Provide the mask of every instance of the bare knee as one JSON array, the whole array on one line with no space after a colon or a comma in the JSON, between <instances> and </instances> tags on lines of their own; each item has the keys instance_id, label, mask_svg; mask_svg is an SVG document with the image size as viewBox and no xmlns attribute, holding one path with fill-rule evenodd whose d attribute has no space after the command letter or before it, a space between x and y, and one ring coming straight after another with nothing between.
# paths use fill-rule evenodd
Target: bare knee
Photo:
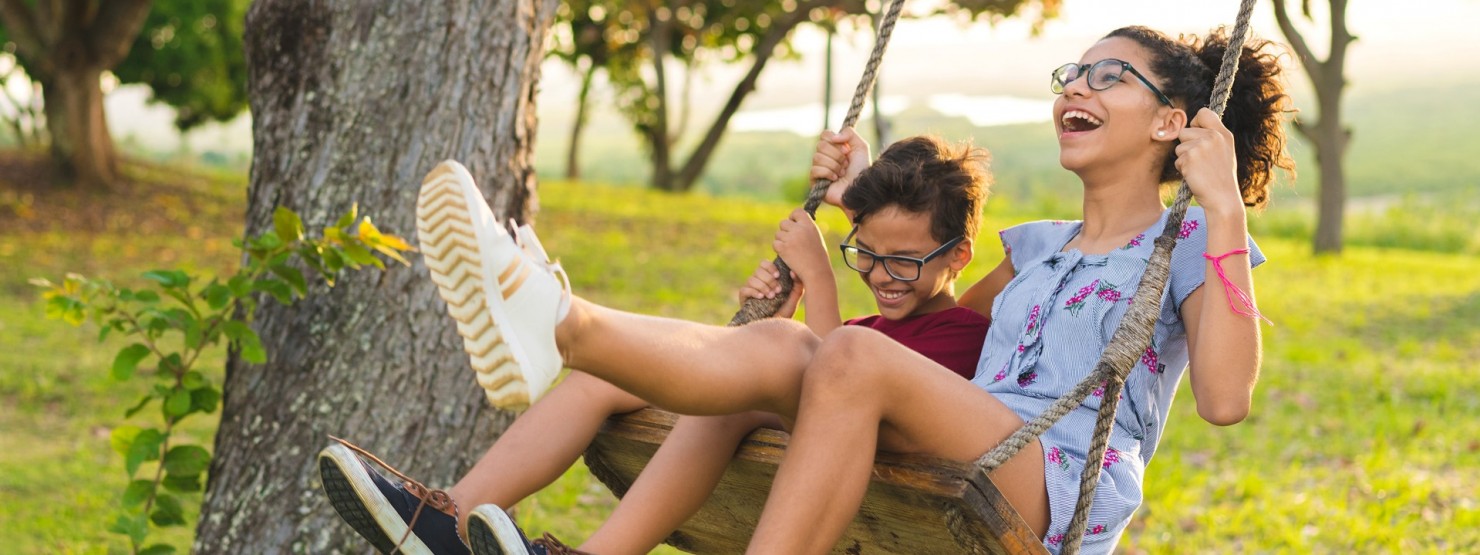
<instances>
[{"instance_id":1,"label":"bare knee","mask_svg":"<svg viewBox=\"0 0 1480 555\"><path fill-rule=\"evenodd\" d=\"M841 401L858 401L876 389L881 369L876 355L882 340L892 344L892 340L873 330L851 326L844 326L829 333L817 348L804 376L803 396L811 401L826 398Z\"/></svg>"},{"instance_id":2,"label":"bare knee","mask_svg":"<svg viewBox=\"0 0 1480 555\"><path fill-rule=\"evenodd\" d=\"M784 362L794 366L798 369L804 368L810 363L822 340L802 323L794 320L778 318L768 318L744 326L742 329L754 335L745 339L746 342L780 355Z\"/></svg>"}]
</instances>

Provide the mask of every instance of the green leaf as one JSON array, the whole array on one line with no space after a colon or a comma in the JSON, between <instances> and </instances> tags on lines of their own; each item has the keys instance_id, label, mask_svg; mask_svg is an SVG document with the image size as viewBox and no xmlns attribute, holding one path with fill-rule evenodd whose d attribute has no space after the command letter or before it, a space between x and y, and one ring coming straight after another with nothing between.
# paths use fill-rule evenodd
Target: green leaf
<instances>
[{"instance_id":1,"label":"green leaf","mask_svg":"<svg viewBox=\"0 0 1480 555\"><path fill-rule=\"evenodd\" d=\"M273 215L274 227L277 235L282 239L288 241L296 241L302 239L304 231L304 226L300 217L295 212L279 205L275 210Z\"/></svg>"},{"instance_id":2,"label":"green leaf","mask_svg":"<svg viewBox=\"0 0 1480 555\"><path fill-rule=\"evenodd\" d=\"M332 285L332 276L341 271L347 264L344 256L338 248L329 247L323 251L324 266L327 272L325 279Z\"/></svg>"},{"instance_id":3,"label":"green leaf","mask_svg":"<svg viewBox=\"0 0 1480 555\"><path fill-rule=\"evenodd\" d=\"M204 288L201 295L206 301L209 307L213 310L220 310L226 306L232 297L232 291L228 286L218 283L213 282Z\"/></svg>"},{"instance_id":4,"label":"green leaf","mask_svg":"<svg viewBox=\"0 0 1480 555\"><path fill-rule=\"evenodd\" d=\"M161 360L158 366L158 377L165 379L171 379L184 369L183 367L184 363L179 353L171 353ZM167 396L167 392L159 395L162 398Z\"/></svg>"},{"instance_id":5,"label":"green leaf","mask_svg":"<svg viewBox=\"0 0 1480 555\"><path fill-rule=\"evenodd\" d=\"M336 221L334 228L342 229L351 225L358 217L358 207L357 203L354 203L349 211Z\"/></svg>"},{"instance_id":6,"label":"green leaf","mask_svg":"<svg viewBox=\"0 0 1480 555\"><path fill-rule=\"evenodd\" d=\"M204 375L197 371L189 371L182 376L181 383L184 388L192 390L206 386L210 383Z\"/></svg>"},{"instance_id":7,"label":"green leaf","mask_svg":"<svg viewBox=\"0 0 1480 555\"><path fill-rule=\"evenodd\" d=\"M223 326L223 331L232 342L239 348L242 358L248 362L259 364L266 362L266 353L256 333L246 324L239 321L227 321Z\"/></svg>"},{"instance_id":8,"label":"green leaf","mask_svg":"<svg viewBox=\"0 0 1480 555\"><path fill-rule=\"evenodd\" d=\"M125 418L131 418L140 411L153 399L153 395L145 394L136 405L125 411ZM120 452L120 454L125 454L124 452Z\"/></svg>"},{"instance_id":9,"label":"green leaf","mask_svg":"<svg viewBox=\"0 0 1480 555\"><path fill-rule=\"evenodd\" d=\"M128 536L132 539L134 543L142 543L148 534L148 520L143 514L137 515L125 514L119 516L115 522L109 526L108 531Z\"/></svg>"},{"instance_id":10,"label":"green leaf","mask_svg":"<svg viewBox=\"0 0 1480 555\"><path fill-rule=\"evenodd\" d=\"M300 297L307 296L307 282L302 273L299 269L283 264L273 264L269 268L273 274L283 279Z\"/></svg>"},{"instance_id":11,"label":"green leaf","mask_svg":"<svg viewBox=\"0 0 1480 555\"><path fill-rule=\"evenodd\" d=\"M234 276L228 281L227 286L235 297L244 297L252 293L252 285L251 281L247 276L238 274Z\"/></svg>"},{"instance_id":12,"label":"green leaf","mask_svg":"<svg viewBox=\"0 0 1480 555\"><path fill-rule=\"evenodd\" d=\"M140 427L129 425L123 425L113 429L110 433L110 445L115 452L122 456L126 456L130 450L130 446L141 431Z\"/></svg>"},{"instance_id":13,"label":"green leaf","mask_svg":"<svg viewBox=\"0 0 1480 555\"><path fill-rule=\"evenodd\" d=\"M132 481L125 490L122 501L125 507L130 508L142 505L156 489L156 485L153 481L140 479Z\"/></svg>"},{"instance_id":14,"label":"green leaf","mask_svg":"<svg viewBox=\"0 0 1480 555\"><path fill-rule=\"evenodd\" d=\"M172 495L161 493L155 498L155 507L149 518L156 526L176 526L185 524L183 508L179 500Z\"/></svg>"},{"instance_id":15,"label":"green leaf","mask_svg":"<svg viewBox=\"0 0 1480 555\"><path fill-rule=\"evenodd\" d=\"M382 269L384 268L383 263L377 258L366 248L362 245L357 243L346 243L342 249L344 255L354 262L360 265L372 265Z\"/></svg>"},{"instance_id":16,"label":"green leaf","mask_svg":"<svg viewBox=\"0 0 1480 555\"><path fill-rule=\"evenodd\" d=\"M162 480L162 484L167 490L182 493L187 493L202 491L201 475L182 476L168 475Z\"/></svg>"},{"instance_id":17,"label":"green leaf","mask_svg":"<svg viewBox=\"0 0 1480 555\"><path fill-rule=\"evenodd\" d=\"M119 351L115 358L112 366L111 375L115 380L125 380L133 375L139 363L152 352L147 346L140 343L135 343Z\"/></svg>"},{"instance_id":18,"label":"green leaf","mask_svg":"<svg viewBox=\"0 0 1480 555\"><path fill-rule=\"evenodd\" d=\"M265 292L272 296L280 303L286 306L291 304L293 300L291 289L288 284L280 280L267 278L258 280L253 284L254 290L258 291Z\"/></svg>"},{"instance_id":19,"label":"green leaf","mask_svg":"<svg viewBox=\"0 0 1480 555\"><path fill-rule=\"evenodd\" d=\"M160 299L158 294L152 291L146 290L136 291L134 296L136 301L147 303L157 303Z\"/></svg>"},{"instance_id":20,"label":"green leaf","mask_svg":"<svg viewBox=\"0 0 1480 555\"><path fill-rule=\"evenodd\" d=\"M185 272L178 270L152 270L143 274L143 278L158 282L162 286L168 289L187 287L190 282L190 277Z\"/></svg>"},{"instance_id":21,"label":"green leaf","mask_svg":"<svg viewBox=\"0 0 1480 555\"><path fill-rule=\"evenodd\" d=\"M164 415L168 418L179 418L187 415L192 407L192 401L191 394L188 390L182 389L177 389L171 393L162 406Z\"/></svg>"},{"instance_id":22,"label":"green leaf","mask_svg":"<svg viewBox=\"0 0 1480 555\"><path fill-rule=\"evenodd\" d=\"M135 474L142 463L148 461L158 460L160 448L166 437L157 429L149 428L141 430L131 443L128 452L125 456L125 461L127 473L131 477Z\"/></svg>"},{"instance_id":23,"label":"green leaf","mask_svg":"<svg viewBox=\"0 0 1480 555\"><path fill-rule=\"evenodd\" d=\"M197 410L204 413L210 413L214 412L219 404L221 397L221 392L212 387L206 386L191 391L192 402L192 406Z\"/></svg>"},{"instance_id":24,"label":"green leaf","mask_svg":"<svg viewBox=\"0 0 1480 555\"><path fill-rule=\"evenodd\" d=\"M169 555L175 553L176 549L174 546L166 544L153 544L138 551L138 555Z\"/></svg>"},{"instance_id":25,"label":"green leaf","mask_svg":"<svg viewBox=\"0 0 1480 555\"><path fill-rule=\"evenodd\" d=\"M206 470L211 460L211 454L202 447L194 445L182 445L171 448L165 456L163 462L166 472L171 475L187 476L200 474Z\"/></svg>"},{"instance_id":26,"label":"green leaf","mask_svg":"<svg viewBox=\"0 0 1480 555\"><path fill-rule=\"evenodd\" d=\"M270 231L258 237L256 243L259 248L268 251L275 250L283 245L283 240L277 235L275 231Z\"/></svg>"}]
</instances>

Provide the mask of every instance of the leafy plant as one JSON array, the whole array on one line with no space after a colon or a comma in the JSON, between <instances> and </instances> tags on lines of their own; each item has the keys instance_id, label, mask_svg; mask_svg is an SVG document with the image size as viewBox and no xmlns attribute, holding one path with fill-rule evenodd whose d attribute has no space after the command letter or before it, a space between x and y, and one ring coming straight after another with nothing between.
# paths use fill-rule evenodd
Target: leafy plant
<instances>
[{"instance_id":1,"label":"leafy plant","mask_svg":"<svg viewBox=\"0 0 1480 555\"><path fill-rule=\"evenodd\" d=\"M153 270L142 274L151 286L140 289L119 288L107 281L69 274L59 284L40 278L31 282L43 288L47 317L78 325L91 321L100 326L99 342L115 332L137 340L117 352L110 371L114 380L153 379L155 385L123 415L128 419L157 403L160 421L154 426L120 425L111 432L111 446L124 460L124 469L130 481L122 494L122 511L108 530L128 537L133 554L141 555L175 553L176 547L165 543L145 544L152 528L185 525L183 495L197 502L212 455L203 446L180 443L173 435L177 425L190 415L214 413L220 406L221 389L195 367L202 351L225 342L249 363L265 363L268 354L249 324L263 295L287 306L308 294L309 286L303 267L332 287L341 272L369 266L386 268L375 252L407 265L401 253L413 249L401 238L380 232L368 217L361 219L355 206L317 239L305 235L303 222L293 211L280 207L275 211L272 231L233 243L246 254L246 264L230 277L205 280L181 270Z\"/></svg>"}]
</instances>

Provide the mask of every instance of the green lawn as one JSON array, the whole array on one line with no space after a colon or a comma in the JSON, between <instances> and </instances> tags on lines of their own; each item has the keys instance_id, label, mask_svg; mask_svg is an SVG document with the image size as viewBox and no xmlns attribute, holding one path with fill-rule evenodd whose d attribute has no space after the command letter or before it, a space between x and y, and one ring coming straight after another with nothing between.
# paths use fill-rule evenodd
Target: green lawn
<instances>
[{"instance_id":1,"label":"green lawn","mask_svg":"<svg viewBox=\"0 0 1480 555\"><path fill-rule=\"evenodd\" d=\"M1261 308L1277 325L1266 329L1266 361L1253 415L1242 425L1222 429L1201 422L1188 398L1174 406L1174 421L1148 473L1146 504L1121 545L1125 552L1474 552L1480 544L1480 373L1480 262L1475 256L1358 247L1335 259L1311 259L1308 244L1283 238L1260 241L1272 261L1257 272ZM154 267L225 268L237 261L228 243L241 227L242 179L184 175L162 194L130 193L124 201L149 203L150 219L115 211L83 220L62 215L66 200L0 194L0 407L0 550L9 553L103 553L122 550L124 543L105 531L123 483L123 471L106 438L138 391L111 383L105 373L117 344L95 344L96 331L45 320L26 278L76 271L126 282ZM542 185L540 230L547 248L563 261L579 294L619 308L720 323L734 312L733 290L767 252L771 230L790 206L728 199L664 196L633 189L549 183ZM550 489L521 505L518 516L529 529L575 540L590 532L612 504L609 494L578 466ZM969 283L999 257L989 231L1027 218L1025 206L1004 214L994 204ZM872 309L866 293L845 283L844 312L862 314ZM186 429L207 446L214 423L201 418ZM836 239L845 232L843 219L830 213L823 224ZM220 373L220 352L208 366ZM170 537L184 545L184 532Z\"/></svg>"}]
</instances>

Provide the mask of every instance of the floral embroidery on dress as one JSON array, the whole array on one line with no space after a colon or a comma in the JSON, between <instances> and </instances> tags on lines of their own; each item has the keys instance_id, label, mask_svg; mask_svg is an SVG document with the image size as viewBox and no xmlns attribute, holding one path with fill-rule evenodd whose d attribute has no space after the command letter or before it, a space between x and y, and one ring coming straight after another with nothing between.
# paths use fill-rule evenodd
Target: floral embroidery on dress
<instances>
[{"instance_id":1,"label":"floral embroidery on dress","mask_svg":"<svg viewBox=\"0 0 1480 555\"><path fill-rule=\"evenodd\" d=\"M1005 253L1010 256L1012 252L1012 248L1010 244L1009 245L1005 236L1005 230L999 230L999 238L1002 242Z\"/></svg>"},{"instance_id":2,"label":"floral embroidery on dress","mask_svg":"<svg viewBox=\"0 0 1480 555\"><path fill-rule=\"evenodd\" d=\"M1056 446L1051 448L1047 456L1048 461L1058 466L1062 471L1069 471L1069 464L1066 455Z\"/></svg>"},{"instance_id":3,"label":"floral embroidery on dress","mask_svg":"<svg viewBox=\"0 0 1480 555\"><path fill-rule=\"evenodd\" d=\"M1026 329L1026 333L1032 333L1036 328L1038 321L1038 317L1040 313L1041 305L1034 305L1030 311L1028 319L1028 324Z\"/></svg>"},{"instance_id":4,"label":"floral embroidery on dress","mask_svg":"<svg viewBox=\"0 0 1480 555\"><path fill-rule=\"evenodd\" d=\"M1085 301L1090 294L1094 293L1098 286L1099 280L1097 279L1089 284L1081 288L1066 302L1065 307L1071 314L1078 315L1085 305Z\"/></svg>"},{"instance_id":5,"label":"floral embroidery on dress","mask_svg":"<svg viewBox=\"0 0 1480 555\"><path fill-rule=\"evenodd\" d=\"M1122 299L1123 297L1122 293L1118 290L1116 285L1110 284L1101 284L1097 289L1096 293L1099 298L1108 302L1114 303Z\"/></svg>"},{"instance_id":6,"label":"floral embroidery on dress","mask_svg":"<svg viewBox=\"0 0 1480 555\"><path fill-rule=\"evenodd\" d=\"M1128 244L1121 248L1121 250L1129 250L1133 248L1141 246L1143 241L1145 237L1145 233L1142 233L1131 239Z\"/></svg>"},{"instance_id":7,"label":"floral embroidery on dress","mask_svg":"<svg viewBox=\"0 0 1480 555\"><path fill-rule=\"evenodd\" d=\"M1147 347L1140 360L1141 363L1146 366L1149 371L1156 374L1160 374L1164 372L1164 366L1159 363L1159 358L1155 350L1155 342L1153 337L1152 345Z\"/></svg>"},{"instance_id":8,"label":"floral embroidery on dress","mask_svg":"<svg viewBox=\"0 0 1480 555\"><path fill-rule=\"evenodd\" d=\"M1108 469L1114 463L1120 462L1120 452L1112 447L1107 447L1103 460L1102 467Z\"/></svg>"},{"instance_id":9,"label":"floral embroidery on dress","mask_svg":"<svg viewBox=\"0 0 1480 555\"><path fill-rule=\"evenodd\" d=\"M1064 536L1063 534L1056 534L1045 539L1049 544L1057 546L1063 542Z\"/></svg>"},{"instance_id":10,"label":"floral embroidery on dress","mask_svg":"<svg viewBox=\"0 0 1480 555\"><path fill-rule=\"evenodd\" d=\"M1101 524L1097 524L1090 528L1088 533L1091 535L1097 535L1105 532L1105 526Z\"/></svg>"},{"instance_id":11,"label":"floral embroidery on dress","mask_svg":"<svg viewBox=\"0 0 1480 555\"><path fill-rule=\"evenodd\" d=\"M1036 382L1037 375L1035 371L1029 371L1028 373L1020 375L1017 380L1018 385L1021 387L1026 387Z\"/></svg>"},{"instance_id":12,"label":"floral embroidery on dress","mask_svg":"<svg viewBox=\"0 0 1480 555\"><path fill-rule=\"evenodd\" d=\"M1195 231L1199 228L1199 222L1194 219L1192 220L1187 220L1182 223L1178 236L1179 239L1186 239Z\"/></svg>"}]
</instances>

